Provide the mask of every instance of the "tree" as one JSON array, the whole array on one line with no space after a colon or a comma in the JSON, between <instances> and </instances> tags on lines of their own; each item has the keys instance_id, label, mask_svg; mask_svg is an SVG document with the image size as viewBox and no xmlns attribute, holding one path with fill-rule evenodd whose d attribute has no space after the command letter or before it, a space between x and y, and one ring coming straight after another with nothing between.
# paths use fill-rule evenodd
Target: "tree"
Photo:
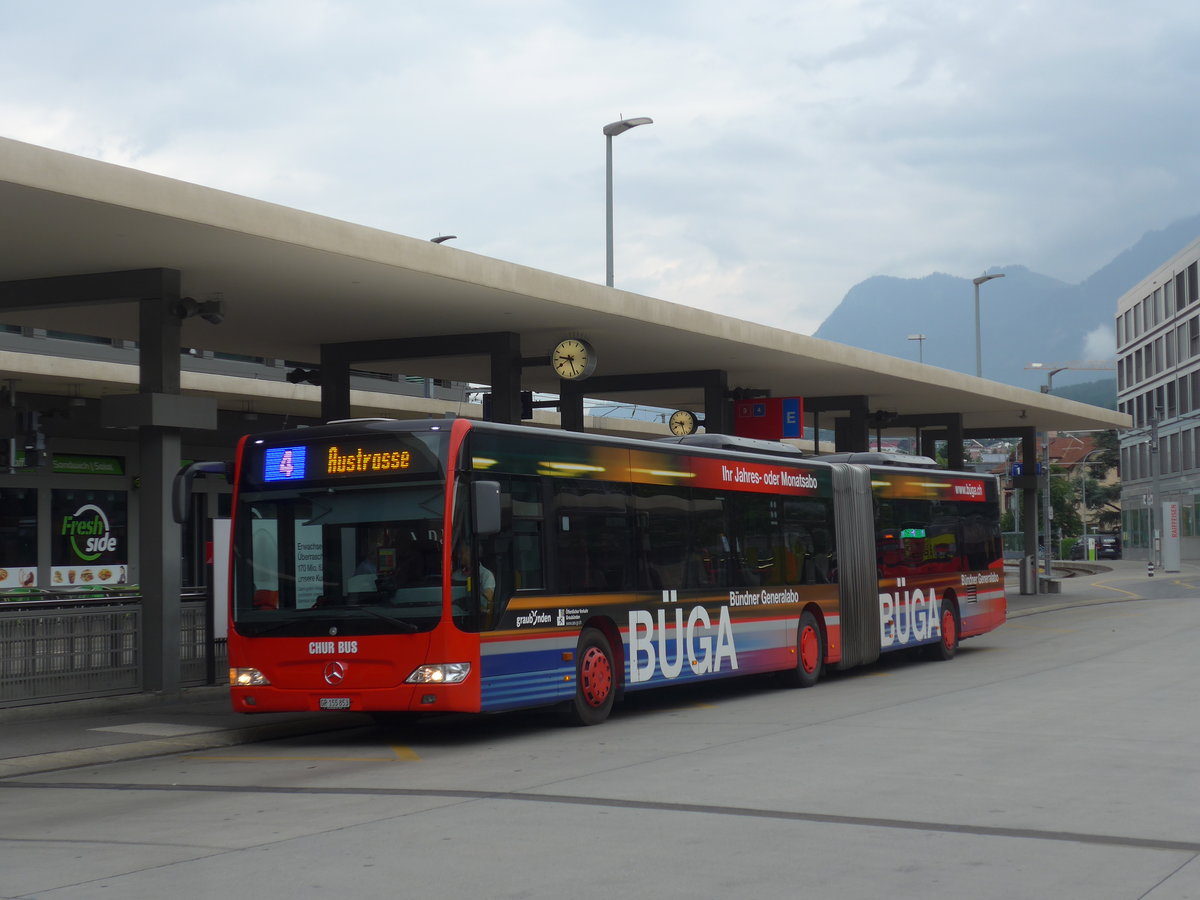
<instances>
[{"instance_id":1,"label":"tree","mask_svg":"<svg viewBox=\"0 0 1200 900\"><path fill-rule=\"evenodd\" d=\"M1077 537L1082 531L1082 522L1077 509L1077 486L1062 467L1051 466L1050 489L1051 507L1053 515L1052 530L1060 533L1063 538Z\"/></svg>"},{"instance_id":2,"label":"tree","mask_svg":"<svg viewBox=\"0 0 1200 900\"><path fill-rule=\"evenodd\" d=\"M1096 433L1094 440L1097 451L1086 461L1084 474L1076 479L1080 504L1086 503L1086 512L1088 521L1094 531L1117 531L1120 527L1121 517L1120 496L1121 490L1119 480L1112 484L1104 484L1112 470L1119 470L1119 436L1115 429Z\"/></svg>"}]
</instances>

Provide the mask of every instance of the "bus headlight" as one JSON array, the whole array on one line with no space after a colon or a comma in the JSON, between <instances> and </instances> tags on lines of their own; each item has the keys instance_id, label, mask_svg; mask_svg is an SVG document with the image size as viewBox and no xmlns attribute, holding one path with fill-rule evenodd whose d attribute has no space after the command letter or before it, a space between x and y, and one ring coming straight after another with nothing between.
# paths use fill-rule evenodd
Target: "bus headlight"
<instances>
[{"instance_id":1,"label":"bus headlight","mask_svg":"<svg viewBox=\"0 0 1200 900\"><path fill-rule=\"evenodd\" d=\"M417 684L455 684L463 682L468 676L471 667L470 663L454 663L450 664L434 664L421 666L414 670L406 679L406 683Z\"/></svg>"},{"instance_id":2,"label":"bus headlight","mask_svg":"<svg viewBox=\"0 0 1200 900\"><path fill-rule=\"evenodd\" d=\"M241 687L271 685L269 679L258 669L251 667L231 667L229 671L229 680L231 685Z\"/></svg>"}]
</instances>

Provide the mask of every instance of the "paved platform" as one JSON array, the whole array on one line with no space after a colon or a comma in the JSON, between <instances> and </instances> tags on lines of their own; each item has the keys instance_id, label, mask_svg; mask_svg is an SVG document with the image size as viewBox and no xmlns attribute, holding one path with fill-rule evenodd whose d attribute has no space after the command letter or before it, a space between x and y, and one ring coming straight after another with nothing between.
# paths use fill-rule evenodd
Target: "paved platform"
<instances>
[{"instance_id":1,"label":"paved platform","mask_svg":"<svg viewBox=\"0 0 1200 900\"><path fill-rule=\"evenodd\" d=\"M231 711L226 687L189 688L175 696L143 694L0 709L0 778L247 743L369 725L371 721L366 715L351 713L274 713L249 716ZM1172 580L1193 579L1200 584L1200 567L1186 564L1182 573L1146 578L1146 562L1120 561L1098 564L1066 564L1054 574L1062 577L1060 593L1020 596L1014 573L1008 579L1009 617L1013 619L1062 608L1147 599Z\"/></svg>"}]
</instances>

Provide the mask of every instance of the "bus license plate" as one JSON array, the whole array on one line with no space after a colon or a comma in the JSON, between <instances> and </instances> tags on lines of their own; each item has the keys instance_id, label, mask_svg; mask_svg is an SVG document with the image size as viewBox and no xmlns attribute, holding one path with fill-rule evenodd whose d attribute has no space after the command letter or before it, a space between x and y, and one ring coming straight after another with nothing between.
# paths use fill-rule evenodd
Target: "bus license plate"
<instances>
[{"instance_id":1,"label":"bus license plate","mask_svg":"<svg viewBox=\"0 0 1200 900\"><path fill-rule=\"evenodd\" d=\"M323 710L346 710L351 708L351 700L347 697L327 697L319 699L319 708Z\"/></svg>"}]
</instances>

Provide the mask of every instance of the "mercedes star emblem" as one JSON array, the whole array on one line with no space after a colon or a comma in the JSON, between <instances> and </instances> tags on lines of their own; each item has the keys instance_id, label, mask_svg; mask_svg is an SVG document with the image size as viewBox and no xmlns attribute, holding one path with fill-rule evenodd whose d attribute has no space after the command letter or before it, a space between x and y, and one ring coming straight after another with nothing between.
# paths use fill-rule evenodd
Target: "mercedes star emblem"
<instances>
[{"instance_id":1,"label":"mercedes star emblem","mask_svg":"<svg viewBox=\"0 0 1200 900\"><path fill-rule=\"evenodd\" d=\"M326 664L324 671L324 679L330 686L338 686L345 680L347 667L343 662L337 661Z\"/></svg>"}]
</instances>

